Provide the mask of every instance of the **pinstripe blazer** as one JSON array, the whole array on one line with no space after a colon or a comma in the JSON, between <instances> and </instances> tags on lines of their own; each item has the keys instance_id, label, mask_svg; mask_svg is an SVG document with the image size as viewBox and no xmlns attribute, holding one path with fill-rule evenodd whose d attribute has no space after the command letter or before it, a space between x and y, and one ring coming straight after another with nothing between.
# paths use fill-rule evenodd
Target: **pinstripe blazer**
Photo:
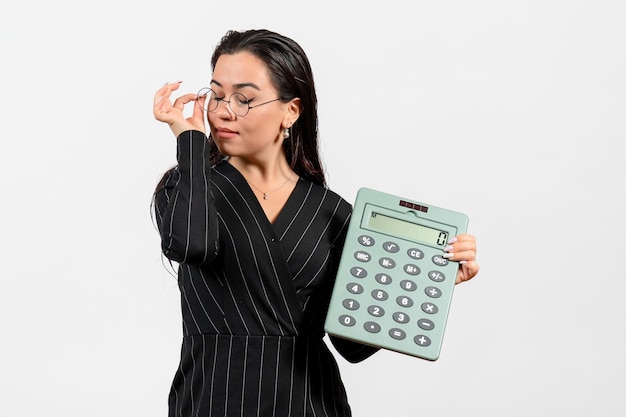
<instances>
[{"instance_id":1,"label":"pinstripe blazer","mask_svg":"<svg viewBox=\"0 0 626 417\"><path fill-rule=\"evenodd\" d=\"M276 221L270 223L253 192L241 174L228 161L209 167L209 142L202 132L188 131L177 138L177 166L167 173L162 187L155 195L156 220L160 231L163 254L177 263L183 322L183 338L180 364L174 378L169 398L169 417L206 416L270 417L301 416L348 417L351 413L336 362L323 340L323 324L351 210L350 204L328 189L300 179ZM377 349L332 337L332 342L340 353L350 362L358 362L373 354Z\"/></svg>"}]
</instances>

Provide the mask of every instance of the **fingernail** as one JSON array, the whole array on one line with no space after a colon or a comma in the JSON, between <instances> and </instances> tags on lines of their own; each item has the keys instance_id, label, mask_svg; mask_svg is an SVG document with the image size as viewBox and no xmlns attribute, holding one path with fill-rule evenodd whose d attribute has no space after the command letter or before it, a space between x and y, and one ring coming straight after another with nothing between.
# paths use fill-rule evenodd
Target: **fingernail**
<instances>
[{"instance_id":1,"label":"fingernail","mask_svg":"<svg viewBox=\"0 0 626 417\"><path fill-rule=\"evenodd\" d=\"M447 246L443 249L445 252L448 252L453 249L453 246L451 245L449 245Z\"/></svg>"},{"instance_id":2,"label":"fingernail","mask_svg":"<svg viewBox=\"0 0 626 417\"><path fill-rule=\"evenodd\" d=\"M448 241L449 244L452 244L456 242L458 240L456 239L458 238L454 237L449 240Z\"/></svg>"},{"instance_id":3,"label":"fingernail","mask_svg":"<svg viewBox=\"0 0 626 417\"><path fill-rule=\"evenodd\" d=\"M457 263L461 264L465 264L468 262L466 260L462 260Z\"/></svg>"},{"instance_id":4,"label":"fingernail","mask_svg":"<svg viewBox=\"0 0 626 417\"><path fill-rule=\"evenodd\" d=\"M454 254L452 253L444 253L442 256L442 257L448 259L446 258L450 258L454 256Z\"/></svg>"}]
</instances>

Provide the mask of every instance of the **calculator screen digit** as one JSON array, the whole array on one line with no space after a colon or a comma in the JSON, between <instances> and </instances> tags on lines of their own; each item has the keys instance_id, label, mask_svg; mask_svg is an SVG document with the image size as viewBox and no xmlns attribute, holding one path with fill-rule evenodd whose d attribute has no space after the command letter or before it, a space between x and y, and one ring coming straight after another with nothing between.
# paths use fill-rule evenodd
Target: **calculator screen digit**
<instances>
[{"instance_id":1,"label":"calculator screen digit","mask_svg":"<svg viewBox=\"0 0 626 417\"><path fill-rule=\"evenodd\" d=\"M382 233L405 238L409 240L422 242L426 244L433 245L439 247L444 247L448 239L448 232L408 221L399 219L374 211L372 211L369 218L367 225L371 229Z\"/></svg>"}]
</instances>

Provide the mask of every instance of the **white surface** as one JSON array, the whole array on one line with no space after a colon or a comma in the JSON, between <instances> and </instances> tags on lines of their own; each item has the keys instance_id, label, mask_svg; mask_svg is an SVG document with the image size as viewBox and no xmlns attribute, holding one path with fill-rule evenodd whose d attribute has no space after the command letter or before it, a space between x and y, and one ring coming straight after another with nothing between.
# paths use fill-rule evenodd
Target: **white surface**
<instances>
[{"instance_id":1,"label":"white surface","mask_svg":"<svg viewBox=\"0 0 626 417\"><path fill-rule=\"evenodd\" d=\"M216 42L229 29L270 28L296 39L309 54L318 86L322 151L331 187L352 202L359 186L382 189L467 213L470 217L469 231L478 237L481 273L473 282L457 286L441 358L434 363L384 351L356 366L339 359L355 416L617 416L626 413L624 395L626 364L623 353L625 321L623 251L626 170L621 152L625 135L626 86L624 50L626 6L620 1L413 1L391 1L347 7L338 3L165 1L48 2L40 1L0 5L2 98L0 106L1 225L0 324L3 336L0 360L0 407L4 416L165 416L168 391L178 360L181 331L177 286L160 258L158 236L150 218L150 195L161 173L174 163L174 140L166 126L152 120L152 93L165 82L182 79L184 92L194 92L210 79L209 59Z\"/></svg>"}]
</instances>

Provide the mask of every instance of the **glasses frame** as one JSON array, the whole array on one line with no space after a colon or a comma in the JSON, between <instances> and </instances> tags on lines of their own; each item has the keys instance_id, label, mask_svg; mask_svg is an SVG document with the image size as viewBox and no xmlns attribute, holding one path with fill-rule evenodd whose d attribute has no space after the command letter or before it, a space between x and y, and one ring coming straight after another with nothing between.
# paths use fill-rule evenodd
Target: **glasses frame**
<instances>
[{"instance_id":1,"label":"glasses frame","mask_svg":"<svg viewBox=\"0 0 626 417\"><path fill-rule=\"evenodd\" d=\"M267 104L280 100L280 98L273 99L253 106L251 106L249 101L247 97L243 94L239 92L235 92L230 95L228 100L223 99L215 100L217 104L213 110L209 110L207 105L201 106L205 111L210 112L214 112L218 109L221 102L224 102L228 104L228 109L234 114L239 117L244 117L248 114L250 110L261 106ZM243 114L239 114L232 109L231 102L236 94L244 98L243 102L245 102L247 106L247 111ZM202 87L198 92L196 97L197 101L201 96L207 97L212 94L217 98L215 91L207 87Z\"/></svg>"}]
</instances>

